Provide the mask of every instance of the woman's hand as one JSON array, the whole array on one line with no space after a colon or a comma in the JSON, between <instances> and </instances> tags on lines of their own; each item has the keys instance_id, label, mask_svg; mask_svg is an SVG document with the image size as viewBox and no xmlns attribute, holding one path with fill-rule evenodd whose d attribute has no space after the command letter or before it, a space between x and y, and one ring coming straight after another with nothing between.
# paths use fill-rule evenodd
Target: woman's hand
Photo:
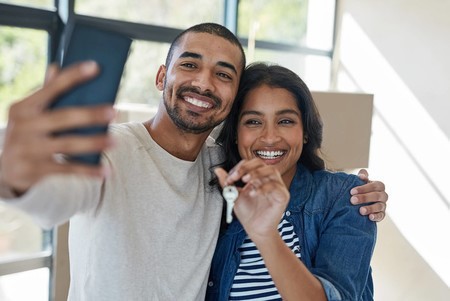
<instances>
[{"instance_id":1,"label":"woman's hand","mask_svg":"<svg viewBox=\"0 0 450 301\"><path fill-rule=\"evenodd\" d=\"M220 167L214 171L218 177L221 186L231 185L240 180L245 184L243 188L238 188L239 192L239 196L234 205L234 211L237 217L252 240L257 237L263 237L277 229L283 213L287 206L290 196L289 192L283 181L279 171L273 166L265 164L261 159L256 158L249 160L242 160L228 173Z\"/></svg>"}]
</instances>

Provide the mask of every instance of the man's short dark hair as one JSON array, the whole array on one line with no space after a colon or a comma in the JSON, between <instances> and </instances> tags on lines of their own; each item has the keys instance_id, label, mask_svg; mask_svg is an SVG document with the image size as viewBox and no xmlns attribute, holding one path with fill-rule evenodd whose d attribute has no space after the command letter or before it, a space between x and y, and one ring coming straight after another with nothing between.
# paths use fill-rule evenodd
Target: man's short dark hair
<instances>
[{"instance_id":1,"label":"man's short dark hair","mask_svg":"<svg viewBox=\"0 0 450 301\"><path fill-rule=\"evenodd\" d=\"M200 33L206 33L218 36L223 38L227 40L233 44L239 47L242 55L241 64L242 62L242 67L241 71L243 71L245 67L246 63L245 53L241 44L237 37L228 29L220 24L212 23L202 23L193 26L185 30L176 36L171 45L169 49L168 55L167 55L165 64L168 68L172 59L174 50L178 45L180 41L184 35L191 32Z\"/></svg>"}]
</instances>

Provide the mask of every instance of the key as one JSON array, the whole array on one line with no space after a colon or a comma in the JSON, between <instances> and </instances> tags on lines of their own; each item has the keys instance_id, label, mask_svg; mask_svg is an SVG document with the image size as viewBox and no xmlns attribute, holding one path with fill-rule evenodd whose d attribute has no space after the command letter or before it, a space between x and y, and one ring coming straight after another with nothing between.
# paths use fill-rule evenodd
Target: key
<instances>
[{"instance_id":1,"label":"key","mask_svg":"<svg viewBox=\"0 0 450 301\"><path fill-rule=\"evenodd\" d=\"M223 188L223 192L222 194L227 204L226 221L227 223L231 223L232 219L232 212L235 200L237 199L239 193L238 192L237 188L234 186L228 185L230 186L226 186Z\"/></svg>"}]
</instances>

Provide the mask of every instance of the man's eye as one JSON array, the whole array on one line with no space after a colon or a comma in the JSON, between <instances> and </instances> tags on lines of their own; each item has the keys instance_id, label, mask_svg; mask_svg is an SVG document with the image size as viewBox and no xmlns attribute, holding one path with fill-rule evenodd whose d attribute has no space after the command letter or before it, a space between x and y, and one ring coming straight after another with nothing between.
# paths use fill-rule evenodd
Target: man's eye
<instances>
[{"instance_id":1,"label":"man's eye","mask_svg":"<svg viewBox=\"0 0 450 301\"><path fill-rule=\"evenodd\" d=\"M229 77L229 75L225 73L219 72L217 75L220 77L231 80L232 79L230 75Z\"/></svg>"},{"instance_id":2,"label":"man's eye","mask_svg":"<svg viewBox=\"0 0 450 301\"><path fill-rule=\"evenodd\" d=\"M188 68L195 68L195 65L191 63L182 63L181 66Z\"/></svg>"}]
</instances>

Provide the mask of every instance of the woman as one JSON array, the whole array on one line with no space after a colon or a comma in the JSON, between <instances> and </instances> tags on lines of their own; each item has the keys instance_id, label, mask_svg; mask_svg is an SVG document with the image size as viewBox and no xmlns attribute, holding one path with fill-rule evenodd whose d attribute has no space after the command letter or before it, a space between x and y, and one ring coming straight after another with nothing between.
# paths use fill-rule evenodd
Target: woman
<instances>
[{"instance_id":1,"label":"woman","mask_svg":"<svg viewBox=\"0 0 450 301\"><path fill-rule=\"evenodd\" d=\"M370 263L376 238L376 224L368 219L360 216L357 206L349 204L351 188L363 184L356 176L326 171L323 160L317 155L322 141L322 124L309 89L295 73L283 67L259 63L248 66L244 73L239 91L230 115L217 139L228 155L222 169L215 169L221 186L236 184L241 187L233 209L236 217L220 235L212 264L206 300L373 300L373 291Z\"/></svg>"}]
</instances>

